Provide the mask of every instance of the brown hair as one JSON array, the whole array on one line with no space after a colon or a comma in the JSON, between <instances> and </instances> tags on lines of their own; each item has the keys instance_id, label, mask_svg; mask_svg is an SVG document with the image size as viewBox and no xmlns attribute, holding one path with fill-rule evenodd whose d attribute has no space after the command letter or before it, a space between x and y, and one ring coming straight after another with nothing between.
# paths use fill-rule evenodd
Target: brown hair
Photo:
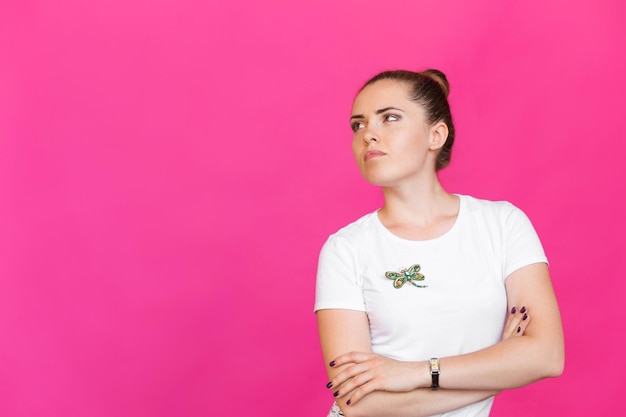
<instances>
[{"instance_id":1,"label":"brown hair","mask_svg":"<svg viewBox=\"0 0 626 417\"><path fill-rule=\"evenodd\" d=\"M364 84L361 90L367 86L381 80L394 80L406 83L409 87L409 93L411 100L422 106L425 110L427 123L433 124L442 121L447 125L449 133L446 141L437 155L435 170L443 169L450 163L452 147L454 142L455 132L449 105L447 98L450 88L446 77L444 73L435 69L428 69L420 72L416 72L401 70L384 71L374 76Z\"/></svg>"}]
</instances>

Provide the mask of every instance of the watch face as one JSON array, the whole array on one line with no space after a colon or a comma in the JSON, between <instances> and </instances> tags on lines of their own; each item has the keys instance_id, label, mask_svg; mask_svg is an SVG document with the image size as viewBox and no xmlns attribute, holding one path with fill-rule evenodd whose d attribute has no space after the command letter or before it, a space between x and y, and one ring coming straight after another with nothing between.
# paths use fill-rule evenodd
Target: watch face
<instances>
[{"instance_id":1,"label":"watch face","mask_svg":"<svg viewBox=\"0 0 626 417\"><path fill-rule=\"evenodd\" d=\"M439 370L439 363L437 360L433 359L431 359L430 362L431 372L438 372Z\"/></svg>"}]
</instances>

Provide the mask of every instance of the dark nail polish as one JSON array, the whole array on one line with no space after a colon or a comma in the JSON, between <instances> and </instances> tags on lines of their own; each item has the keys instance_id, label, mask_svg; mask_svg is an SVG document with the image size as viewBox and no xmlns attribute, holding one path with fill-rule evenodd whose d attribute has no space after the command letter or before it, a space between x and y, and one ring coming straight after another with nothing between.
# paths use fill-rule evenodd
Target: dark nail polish
<instances>
[{"instance_id":1,"label":"dark nail polish","mask_svg":"<svg viewBox=\"0 0 626 417\"><path fill-rule=\"evenodd\" d=\"M524 314L523 319L524 320L526 320L528 318L528 314Z\"/></svg>"},{"instance_id":2,"label":"dark nail polish","mask_svg":"<svg viewBox=\"0 0 626 417\"><path fill-rule=\"evenodd\" d=\"M332 361L328 364L332 367L336 366L335 365L335 361L334 360Z\"/></svg>"},{"instance_id":3,"label":"dark nail polish","mask_svg":"<svg viewBox=\"0 0 626 417\"><path fill-rule=\"evenodd\" d=\"M350 405L351 404L351 400L347 400L346 405Z\"/></svg>"},{"instance_id":4,"label":"dark nail polish","mask_svg":"<svg viewBox=\"0 0 626 417\"><path fill-rule=\"evenodd\" d=\"M328 382L326 385L327 388L331 388L332 386L332 382Z\"/></svg>"},{"instance_id":5,"label":"dark nail polish","mask_svg":"<svg viewBox=\"0 0 626 417\"><path fill-rule=\"evenodd\" d=\"M516 332L518 333L521 332L521 327L518 327Z\"/></svg>"},{"instance_id":6,"label":"dark nail polish","mask_svg":"<svg viewBox=\"0 0 626 417\"><path fill-rule=\"evenodd\" d=\"M336 390L333 394L334 397L337 397L339 394L338 390L337 392Z\"/></svg>"},{"instance_id":7,"label":"dark nail polish","mask_svg":"<svg viewBox=\"0 0 626 417\"><path fill-rule=\"evenodd\" d=\"M524 307L526 306L522 307L520 311L521 313L525 313L526 311L526 307Z\"/></svg>"},{"instance_id":8,"label":"dark nail polish","mask_svg":"<svg viewBox=\"0 0 626 417\"><path fill-rule=\"evenodd\" d=\"M513 307L511 310L511 314L515 314L517 310L516 311L516 307Z\"/></svg>"}]
</instances>

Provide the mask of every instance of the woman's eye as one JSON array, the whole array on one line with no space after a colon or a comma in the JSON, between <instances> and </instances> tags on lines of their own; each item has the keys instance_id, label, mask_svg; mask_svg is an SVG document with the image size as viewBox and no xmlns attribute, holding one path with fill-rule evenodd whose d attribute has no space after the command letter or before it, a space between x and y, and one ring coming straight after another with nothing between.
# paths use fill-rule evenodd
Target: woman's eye
<instances>
[{"instance_id":1,"label":"woman's eye","mask_svg":"<svg viewBox=\"0 0 626 417\"><path fill-rule=\"evenodd\" d=\"M358 122L353 122L351 125L352 130L355 132L360 129L364 127L364 123L362 122L360 122L356 121Z\"/></svg>"},{"instance_id":2,"label":"woman's eye","mask_svg":"<svg viewBox=\"0 0 626 417\"><path fill-rule=\"evenodd\" d=\"M400 119L399 116L392 114L388 114L384 116L384 120L387 121L396 121Z\"/></svg>"}]
</instances>

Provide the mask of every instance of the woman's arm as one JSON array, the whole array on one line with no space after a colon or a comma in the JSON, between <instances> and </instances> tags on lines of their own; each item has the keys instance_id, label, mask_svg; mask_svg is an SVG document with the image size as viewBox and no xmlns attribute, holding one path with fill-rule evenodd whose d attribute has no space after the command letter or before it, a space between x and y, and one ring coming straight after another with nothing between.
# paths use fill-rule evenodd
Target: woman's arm
<instances>
[{"instance_id":1,"label":"woman's arm","mask_svg":"<svg viewBox=\"0 0 626 417\"><path fill-rule=\"evenodd\" d=\"M331 393L344 389L345 394L337 402L346 417L360 416L399 417L413 417L428 416L453 410L485 399L498 393L495 389L482 391L474 390L445 390L433 391L429 389L418 389L407 392L396 392L378 391L372 392L354 404L346 405L346 401L350 398L352 391L348 392L338 383L330 387ZM329 377L332 381L342 371L348 368L350 364L330 366L329 363L335 358L346 352L356 352L371 353L371 343L367 316L364 312L349 310L330 309L317 311L317 315L322 349ZM519 323L508 326L513 330L508 334L515 335Z\"/></svg>"},{"instance_id":2,"label":"woman's arm","mask_svg":"<svg viewBox=\"0 0 626 417\"><path fill-rule=\"evenodd\" d=\"M564 358L563 337L559 310L550 280L546 264L536 263L522 268L514 272L507 278L506 285L509 306L517 306L518 312L523 305L534 316L526 329L524 337L510 338L477 352L441 359L439 383L442 388L463 390L496 391L523 386L546 377L554 377L560 375L563 369ZM332 373L332 384L340 387L338 398L350 400L352 405L369 398L369 394L379 390L399 392L431 386L431 380L428 362L400 362L372 354L368 348L360 351L353 348L349 354L342 354L333 360L338 372Z\"/></svg>"}]
</instances>

